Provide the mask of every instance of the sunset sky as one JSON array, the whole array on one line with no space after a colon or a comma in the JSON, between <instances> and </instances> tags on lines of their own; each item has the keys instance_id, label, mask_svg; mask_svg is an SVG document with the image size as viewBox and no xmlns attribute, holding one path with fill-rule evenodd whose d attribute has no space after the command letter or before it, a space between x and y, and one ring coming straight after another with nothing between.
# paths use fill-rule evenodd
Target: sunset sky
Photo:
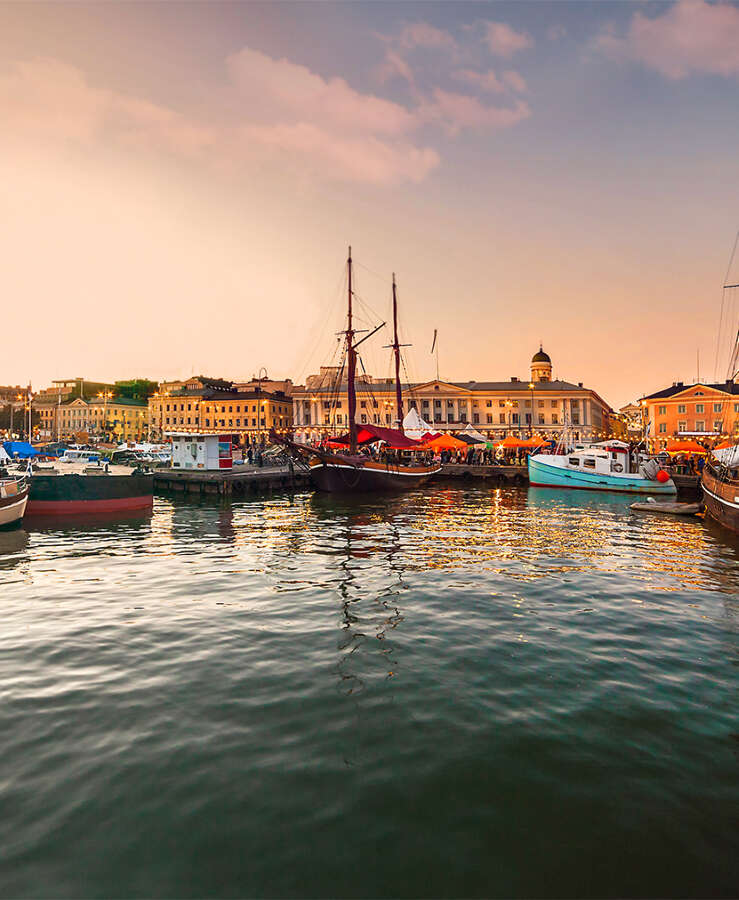
<instances>
[{"instance_id":1,"label":"sunset sky","mask_svg":"<svg viewBox=\"0 0 739 900\"><path fill-rule=\"evenodd\" d=\"M343 312L341 286L347 244L353 244L360 295L379 316L387 315L392 271L397 272L404 339L412 343L408 374L419 381L435 376L431 339L439 331L441 376L450 380L527 378L530 358L542 340L558 377L586 383L616 407L677 380L694 380L699 350L702 378L714 377L721 287L739 222L739 4L683 0L677 3L195 3L0 3L0 212L3 224L0 281L5 339L0 358L0 384L32 381L36 389L59 377L164 379L198 373L244 380L265 366L270 375L300 381L330 359ZM388 374L383 335L368 343L365 366L376 375Z\"/></svg>"}]
</instances>

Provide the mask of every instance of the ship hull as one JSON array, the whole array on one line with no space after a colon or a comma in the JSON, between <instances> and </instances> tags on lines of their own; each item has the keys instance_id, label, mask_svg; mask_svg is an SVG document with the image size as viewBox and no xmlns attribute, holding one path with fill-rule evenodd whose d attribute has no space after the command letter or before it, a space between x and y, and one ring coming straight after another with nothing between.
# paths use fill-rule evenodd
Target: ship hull
<instances>
[{"instance_id":1,"label":"ship hull","mask_svg":"<svg viewBox=\"0 0 739 900\"><path fill-rule=\"evenodd\" d=\"M423 467L399 466L368 461L359 467L343 461L313 461L308 472L314 485L320 491L340 493L382 493L402 492L416 488L424 484L435 474L440 471L440 467Z\"/></svg>"},{"instance_id":2,"label":"ship hull","mask_svg":"<svg viewBox=\"0 0 739 900\"><path fill-rule=\"evenodd\" d=\"M720 480L710 465L706 465L703 471L701 484L707 515L713 519L725 528L735 533L739 533L739 480L735 479Z\"/></svg>"},{"instance_id":3,"label":"ship hull","mask_svg":"<svg viewBox=\"0 0 739 900\"><path fill-rule=\"evenodd\" d=\"M532 486L605 491L644 494L674 495L678 492L672 479L664 484L633 475L618 476L594 472L574 471L546 463L534 457L528 457L529 482Z\"/></svg>"},{"instance_id":4,"label":"ship hull","mask_svg":"<svg viewBox=\"0 0 739 900\"><path fill-rule=\"evenodd\" d=\"M22 519L26 509L28 498L28 490L26 489L15 495L4 498L0 498L0 527L10 527L16 524Z\"/></svg>"},{"instance_id":5,"label":"ship hull","mask_svg":"<svg viewBox=\"0 0 739 900\"><path fill-rule=\"evenodd\" d=\"M34 475L31 479L30 490L26 515L71 515L93 513L143 510L153 507L153 475L88 475L68 474L59 476Z\"/></svg>"}]
</instances>

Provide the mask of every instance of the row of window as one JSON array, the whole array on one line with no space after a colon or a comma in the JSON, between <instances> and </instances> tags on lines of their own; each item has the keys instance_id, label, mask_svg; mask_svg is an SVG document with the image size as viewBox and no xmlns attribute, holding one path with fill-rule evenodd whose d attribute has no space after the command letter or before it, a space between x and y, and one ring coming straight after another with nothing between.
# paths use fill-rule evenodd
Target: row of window
<instances>
[{"instance_id":1,"label":"row of window","mask_svg":"<svg viewBox=\"0 0 739 900\"><path fill-rule=\"evenodd\" d=\"M212 418L212 427L217 428L233 427L240 428L257 427L257 418L250 419L246 418L243 419L243 426L241 417L236 418L222 419ZM165 417L165 425L196 425L201 424L197 421L193 421L193 417L185 417L183 416L179 417ZM285 427L289 424L286 418L273 416L269 424L274 427ZM211 428L211 418L205 418L203 424L204 427ZM262 417L260 427L266 427L266 420Z\"/></svg>"},{"instance_id":2,"label":"row of window","mask_svg":"<svg viewBox=\"0 0 739 900\"><path fill-rule=\"evenodd\" d=\"M235 404L235 410L233 405L220 405L220 412L225 413L242 412L241 404ZM179 403L179 411L184 412L186 406L188 413L192 411L193 403ZM214 405L207 405L203 407L206 412L214 413L218 413L218 407L215 403ZM278 405L273 410L279 414L290 412L287 406ZM166 403L166 412L177 412L178 404L174 403L170 404ZM244 403L243 412L249 413L249 405ZM257 404L251 405L251 412L257 412ZM199 404L195 404L196 409Z\"/></svg>"},{"instance_id":3,"label":"row of window","mask_svg":"<svg viewBox=\"0 0 739 900\"><path fill-rule=\"evenodd\" d=\"M678 432L686 432L690 431L701 432L706 432L706 420L695 420L694 426L689 428L689 423L686 419L677 422L677 428ZM728 423L724 423L723 420L713 420L713 433L722 433ZM667 434L667 423L661 422L658 426L658 433L663 434ZM739 427L739 420L735 420L733 430L736 431Z\"/></svg>"},{"instance_id":4,"label":"row of window","mask_svg":"<svg viewBox=\"0 0 739 900\"><path fill-rule=\"evenodd\" d=\"M723 411L723 402L716 402L712 404L714 414L715 413L719 413ZM695 403L695 413L705 413L705 403ZM687 414L687 404L677 404L677 414ZM667 409L666 405L660 405L658 408L658 416L664 416L667 414ZM739 413L739 403L733 403L733 410L735 413Z\"/></svg>"}]
</instances>

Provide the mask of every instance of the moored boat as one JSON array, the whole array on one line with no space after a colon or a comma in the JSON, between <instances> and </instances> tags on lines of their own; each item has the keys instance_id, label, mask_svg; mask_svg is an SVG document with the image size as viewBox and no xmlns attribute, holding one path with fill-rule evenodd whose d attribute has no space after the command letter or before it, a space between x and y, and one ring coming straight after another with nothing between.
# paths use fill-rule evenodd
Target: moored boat
<instances>
[{"instance_id":1,"label":"moored boat","mask_svg":"<svg viewBox=\"0 0 739 900\"><path fill-rule=\"evenodd\" d=\"M701 484L706 511L708 515L724 527L739 534L739 448L732 446L726 454L716 450L707 460L703 468Z\"/></svg>"},{"instance_id":2,"label":"moored boat","mask_svg":"<svg viewBox=\"0 0 739 900\"><path fill-rule=\"evenodd\" d=\"M670 476L654 459L633 465L630 457L628 445L617 441L611 441L576 450L570 453L544 454L532 454L528 460L529 481L532 486L556 487L647 494L673 495L677 493L676 485Z\"/></svg>"},{"instance_id":3,"label":"moored boat","mask_svg":"<svg viewBox=\"0 0 739 900\"><path fill-rule=\"evenodd\" d=\"M76 466L67 463L61 473L52 470L33 474L30 478L28 501L26 515L59 516L92 513L110 513L150 509L153 504L153 475L117 466L108 467Z\"/></svg>"},{"instance_id":4,"label":"moored boat","mask_svg":"<svg viewBox=\"0 0 739 900\"><path fill-rule=\"evenodd\" d=\"M395 363L396 415L400 429L356 424L356 391L357 347L380 329L381 325L357 341L353 317L352 259L350 246L347 263L348 303L347 326L344 331L348 403L348 434L330 441L334 447L347 447L348 453L342 453L299 444L274 433L272 439L286 447L298 459L307 464L308 471L315 488L324 491L346 493L399 492L420 486L441 469L439 464L428 463L421 457L414 459L414 455L422 448L421 442L406 437L402 431L403 411L400 378L400 348L397 319L397 299L395 275L392 282L393 312L393 343L389 346L393 350ZM357 452L360 445L379 445L384 446L384 457L377 458Z\"/></svg>"},{"instance_id":5,"label":"moored boat","mask_svg":"<svg viewBox=\"0 0 739 900\"><path fill-rule=\"evenodd\" d=\"M2 477L0 481L0 528L14 525L22 519L26 510L29 492L28 482L26 478Z\"/></svg>"}]
</instances>

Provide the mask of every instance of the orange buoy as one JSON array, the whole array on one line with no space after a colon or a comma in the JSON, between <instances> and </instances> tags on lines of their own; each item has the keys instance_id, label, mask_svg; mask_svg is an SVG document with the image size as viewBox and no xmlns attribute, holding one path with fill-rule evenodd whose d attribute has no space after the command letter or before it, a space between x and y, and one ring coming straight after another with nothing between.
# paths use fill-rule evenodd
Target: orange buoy
<instances>
[{"instance_id":1,"label":"orange buoy","mask_svg":"<svg viewBox=\"0 0 739 900\"><path fill-rule=\"evenodd\" d=\"M656 475L657 481L663 484L670 480L670 475L664 469L660 469Z\"/></svg>"}]
</instances>

